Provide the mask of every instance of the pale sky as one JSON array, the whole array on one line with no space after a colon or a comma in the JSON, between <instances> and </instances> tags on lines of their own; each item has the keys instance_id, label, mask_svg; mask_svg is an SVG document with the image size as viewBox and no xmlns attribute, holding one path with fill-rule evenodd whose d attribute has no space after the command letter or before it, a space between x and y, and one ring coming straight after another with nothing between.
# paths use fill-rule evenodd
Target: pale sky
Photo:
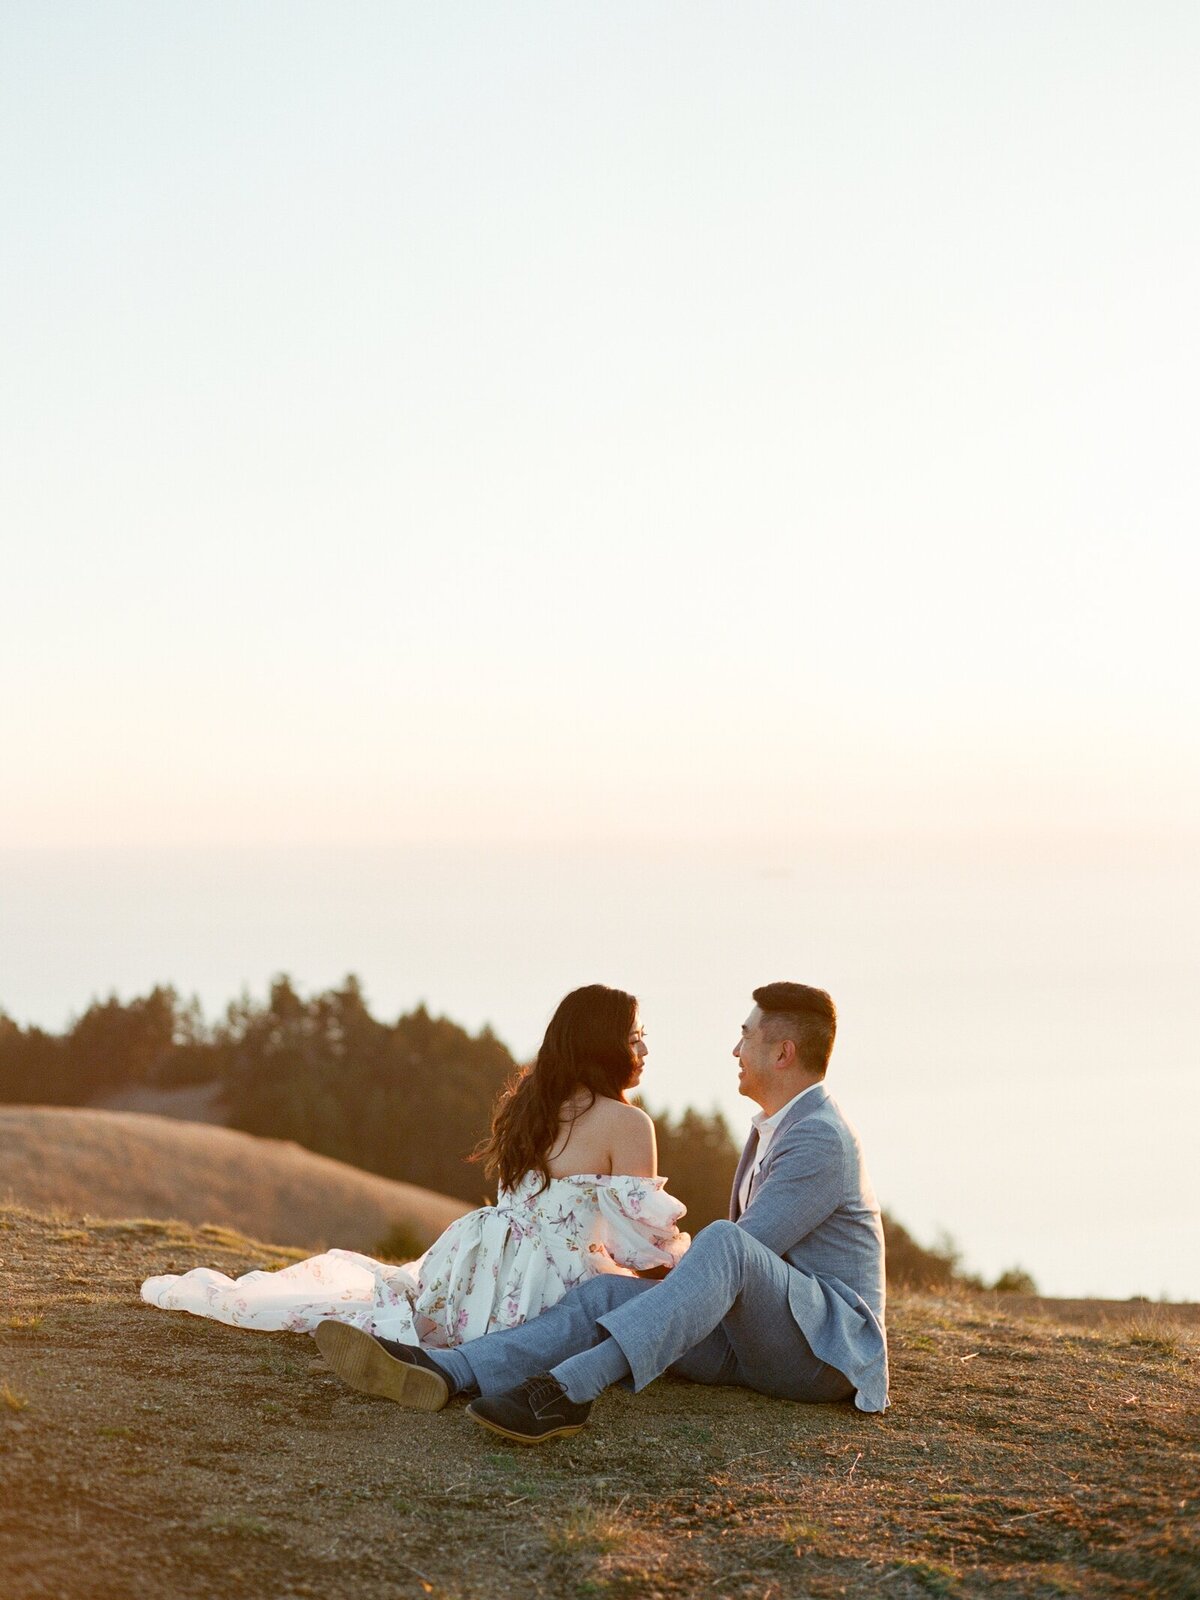
<instances>
[{"instance_id":1,"label":"pale sky","mask_svg":"<svg viewBox=\"0 0 1200 1600\"><path fill-rule=\"evenodd\" d=\"M774 837L847 830L1159 837L1193 830L1200 808L1195 581L1200 131L1200 14L1192 4L759 4L117 4L0 5L0 227L3 239L0 506L3 585L0 840L6 847Z\"/></svg>"}]
</instances>

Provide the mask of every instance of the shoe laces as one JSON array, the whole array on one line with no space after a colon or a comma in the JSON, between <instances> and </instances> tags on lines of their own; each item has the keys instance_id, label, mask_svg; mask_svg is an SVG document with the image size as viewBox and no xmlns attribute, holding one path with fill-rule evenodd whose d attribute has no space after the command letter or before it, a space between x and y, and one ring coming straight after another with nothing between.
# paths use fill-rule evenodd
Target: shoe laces
<instances>
[{"instance_id":1,"label":"shoe laces","mask_svg":"<svg viewBox=\"0 0 1200 1600\"><path fill-rule=\"evenodd\" d=\"M549 1404L566 1396L566 1391L563 1385L551 1375L541 1374L528 1379L521 1385L531 1410L536 1414Z\"/></svg>"}]
</instances>

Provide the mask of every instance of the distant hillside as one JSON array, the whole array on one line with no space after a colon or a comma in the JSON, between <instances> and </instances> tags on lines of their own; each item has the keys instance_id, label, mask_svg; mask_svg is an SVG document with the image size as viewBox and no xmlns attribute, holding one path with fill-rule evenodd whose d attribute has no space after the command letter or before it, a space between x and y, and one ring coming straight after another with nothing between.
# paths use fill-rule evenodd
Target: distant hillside
<instances>
[{"instance_id":1,"label":"distant hillside","mask_svg":"<svg viewBox=\"0 0 1200 1600\"><path fill-rule=\"evenodd\" d=\"M226 1129L137 1113L52 1107L0 1107L0 1198L42 1210L56 1208L102 1216L139 1216L223 1225L272 1243L309 1247L336 1245L369 1252L395 1229L426 1245L468 1207L457 1200L412 1185L379 1177L288 1143Z\"/></svg>"},{"instance_id":2,"label":"distant hillside","mask_svg":"<svg viewBox=\"0 0 1200 1600\"><path fill-rule=\"evenodd\" d=\"M221 1085L215 1082L175 1088L161 1088L134 1084L96 1097L90 1104L90 1109L143 1113L175 1120L221 1126L228 1126L226 1109L223 1102Z\"/></svg>"},{"instance_id":3,"label":"distant hillside","mask_svg":"<svg viewBox=\"0 0 1200 1600\"><path fill-rule=\"evenodd\" d=\"M136 1101L138 1092L190 1091L195 1105L184 1112L188 1120L217 1122L263 1138L295 1141L304 1148L379 1175L475 1203L485 1182L468 1157L489 1128L494 1100L518 1064L487 1027L474 1036L448 1019L431 1016L424 1006L389 1023L372 1015L356 978L307 999L283 975L273 980L265 1003L243 994L214 1025L206 1023L197 1004L162 986L129 1001L95 999L61 1036L17 1024L0 1009L0 1104L159 1110Z\"/></svg>"}]
</instances>

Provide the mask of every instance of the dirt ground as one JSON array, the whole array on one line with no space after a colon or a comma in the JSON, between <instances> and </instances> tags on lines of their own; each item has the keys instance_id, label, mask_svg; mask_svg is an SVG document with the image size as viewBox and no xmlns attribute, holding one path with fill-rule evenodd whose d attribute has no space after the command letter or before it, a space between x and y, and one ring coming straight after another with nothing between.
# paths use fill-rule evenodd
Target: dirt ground
<instances>
[{"instance_id":1,"label":"dirt ground","mask_svg":"<svg viewBox=\"0 0 1200 1600\"><path fill-rule=\"evenodd\" d=\"M755 1597L1084 1596L1200 1597L1200 1307L1045 1301L989 1295L892 1296L893 1408L881 1418L844 1407L797 1407L746 1393L661 1381L641 1396L605 1395L584 1434L535 1451L507 1446L473 1426L457 1402L435 1416L413 1414L346 1389L324 1368L307 1336L254 1334L143 1306L136 1295L142 1276L208 1263L231 1273L285 1262L287 1254L214 1228L43 1215L0 1209L0 1595L5 1600L223 1600L232 1595L514 1600L518 1597Z\"/></svg>"}]
</instances>

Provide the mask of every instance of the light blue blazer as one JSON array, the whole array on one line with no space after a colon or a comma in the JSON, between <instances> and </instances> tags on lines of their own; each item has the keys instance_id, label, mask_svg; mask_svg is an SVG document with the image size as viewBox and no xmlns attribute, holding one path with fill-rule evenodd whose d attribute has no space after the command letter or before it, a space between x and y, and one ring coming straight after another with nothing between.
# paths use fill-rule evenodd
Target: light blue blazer
<instances>
[{"instance_id":1,"label":"light blue blazer","mask_svg":"<svg viewBox=\"0 0 1200 1600\"><path fill-rule=\"evenodd\" d=\"M738 1202L742 1180L758 1146L753 1133L745 1146L733 1183L730 1218L789 1264L788 1301L793 1319L819 1358L842 1373L856 1386L856 1407L867 1412L883 1411L888 1404L884 1242L879 1206L867 1174L858 1137L822 1083L803 1096L777 1129L753 1183L744 1211Z\"/></svg>"}]
</instances>

